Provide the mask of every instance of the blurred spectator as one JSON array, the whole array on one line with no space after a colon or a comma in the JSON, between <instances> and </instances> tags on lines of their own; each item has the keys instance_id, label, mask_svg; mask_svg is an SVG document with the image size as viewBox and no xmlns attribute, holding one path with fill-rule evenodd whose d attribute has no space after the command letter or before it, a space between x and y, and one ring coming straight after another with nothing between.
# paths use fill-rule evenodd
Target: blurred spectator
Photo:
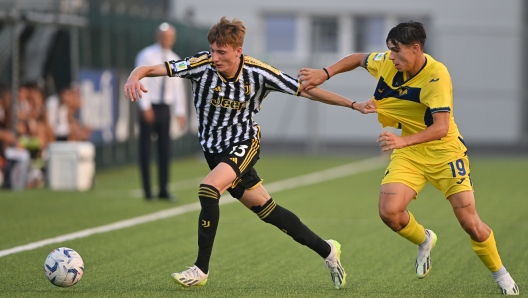
<instances>
[{"instance_id":1,"label":"blurred spectator","mask_svg":"<svg viewBox=\"0 0 528 298\"><path fill-rule=\"evenodd\" d=\"M56 140L69 141L84 141L89 139L92 130L79 123L78 116L81 106L81 98L78 88L73 87L62 90L59 95L50 96L46 99L43 91L36 83L28 83L19 88L16 104L17 108L15 129L13 131L12 116L11 95L10 88L6 86L0 86L0 184L5 188L29 188L43 186L45 181L45 158L48 145Z\"/></svg>"},{"instance_id":2,"label":"blurred spectator","mask_svg":"<svg viewBox=\"0 0 528 298\"><path fill-rule=\"evenodd\" d=\"M85 141L89 139L91 134L91 129L81 124L77 116L82 104L82 102L78 88L74 87L63 89L59 94L50 96L46 101L48 122L56 136L57 141Z\"/></svg>"}]
</instances>

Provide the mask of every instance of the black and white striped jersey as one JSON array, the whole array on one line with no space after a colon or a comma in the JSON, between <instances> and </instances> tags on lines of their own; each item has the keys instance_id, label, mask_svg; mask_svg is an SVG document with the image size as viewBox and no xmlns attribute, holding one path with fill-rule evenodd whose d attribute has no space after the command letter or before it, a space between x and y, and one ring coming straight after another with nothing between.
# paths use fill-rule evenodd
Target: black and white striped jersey
<instances>
[{"instance_id":1,"label":"black and white striped jersey","mask_svg":"<svg viewBox=\"0 0 528 298\"><path fill-rule=\"evenodd\" d=\"M175 77L186 78L192 80L193 97L198 119L198 135L203 151L211 153L218 153L228 148L231 144L250 139L260 139L260 126L253 120L254 115L260 111L263 100L272 90L299 96L300 92L300 84L298 80L269 65L249 56L242 55L239 69L233 78L224 78L216 69L209 52L201 52L191 57L176 61L169 61L165 63L169 77Z\"/></svg>"}]
</instances>

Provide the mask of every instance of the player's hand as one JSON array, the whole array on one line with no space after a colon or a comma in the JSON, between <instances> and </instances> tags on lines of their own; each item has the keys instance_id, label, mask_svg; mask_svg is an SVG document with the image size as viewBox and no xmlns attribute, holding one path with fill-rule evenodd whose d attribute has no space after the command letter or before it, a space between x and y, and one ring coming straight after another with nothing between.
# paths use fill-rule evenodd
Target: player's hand
<instances>
[{"instance_id":1,"label":"player's hand","mask_svg":"<svg viewBox=\"0 0 528 298\"><path fill-rule=\"evenodd\" d=\"M140 81L132 77L129 77L126 84L124 86L124 91L125 97L131 101L136 101L142 98L142 92L143 92L147 93L148 91Z\"/></svg>"},{"instance_id":2,"label":"player's hand","mask_svg":"<svg viewBox=\"0 0 528 298\"><path fill-rule=\"evenodd\" d=\"M301 91L305 90L309 90L323 83L327 80L328 77L325 71L321 69L315 69L303 68L298 72L298 77L301 82Z\"/></svg>"},{"instance_id":3,"label":"player's hand","mask_svg":"<svg viewBox=\"0 0 528 298\"><path fill-rule=\"evenodd\" d=\"M381 133L377 141L379 144L382 150L382 152L386 152L395 149L397 149L405 147L405 144L403 138L392 133L388 131Z\"/></svg>"},{"instance_id":4,"label":"player's hand","mask_svg":"<svg viewBox=\"0 0 528 298\"><path fill-rule=\"evenodd\" d=\"M371 99L361 103L356 103L354 108L363 114L377 113L377 108L373 100Z\"/></svg>"}]
</instances>

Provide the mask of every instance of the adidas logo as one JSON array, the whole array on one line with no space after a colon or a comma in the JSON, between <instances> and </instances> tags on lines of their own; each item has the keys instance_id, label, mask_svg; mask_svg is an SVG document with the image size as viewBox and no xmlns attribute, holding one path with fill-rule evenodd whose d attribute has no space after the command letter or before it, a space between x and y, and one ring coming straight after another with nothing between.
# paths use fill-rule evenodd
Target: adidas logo
<instances>
[{"instance_id":1,"label":"adidas logo","mask_svg":"<svg viewBox=\"0 0 528 298\"><path fill-rule=\"evenodd\" d=\"M223 89L219 86L217 86L211 89L216 92L221 92L222 90Z\"/></svg>"},{"instance_id":2,"label":"adidas logo","mask_svg":"<svg viewBox=\"0 0 528 298\"><path fill-rule=\"evenodd\" d=\"M232 160L236 165L238 162L238 161L236 157L233 157L229 159Z\"/></svg>"}]
</instances>

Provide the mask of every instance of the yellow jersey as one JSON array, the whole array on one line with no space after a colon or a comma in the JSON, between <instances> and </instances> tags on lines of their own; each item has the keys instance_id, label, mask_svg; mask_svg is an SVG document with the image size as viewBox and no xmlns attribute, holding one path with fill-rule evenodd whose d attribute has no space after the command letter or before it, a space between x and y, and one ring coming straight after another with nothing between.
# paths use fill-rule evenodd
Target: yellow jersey
<instances>
[{"instance_id":1,"label":"yellow jersey","mask_svg":"<svg viewBox=\"0 0 528 298\"><path fill-rule=\"evenodd\" d=\"M447 68L441 63L435 60L430 55L425 54L426 62L420 71L410 79L405 77L404 72L398 72L393 63L389 58L390 51L382 53L371 53L364 59L364 66L372 76L379 80L374 93L373 99L377 107L378 120L384 128L388 126L401 129L404 136L418 133L434 123L432 114L436 112L450 112L450 120L448 133L441 141L449 141L461 137L454 121L453 110L452 82ZM431 141L430 145L439 141Z\"/></svg>"}]
</instances>

